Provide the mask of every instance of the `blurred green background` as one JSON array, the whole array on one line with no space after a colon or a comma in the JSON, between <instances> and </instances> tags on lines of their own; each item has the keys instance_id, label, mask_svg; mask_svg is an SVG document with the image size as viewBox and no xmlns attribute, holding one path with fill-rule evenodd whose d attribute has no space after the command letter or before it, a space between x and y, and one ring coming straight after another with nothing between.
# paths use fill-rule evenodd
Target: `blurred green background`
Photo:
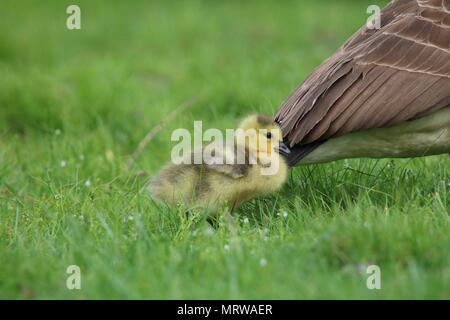
<instances>
[{"instance_id":1,"label":"blurred green background","mask_svg":"<svg viewBox=\"0 0 450 320\"><path fill-rule=\"evenodd\" d=\"M450 298L449 227L450 183L449 160L447 156L410 160L355 160L298 168L293 171L288 184L280 193L251 201L237 212L238 232L235 236L224 225L213 231L206 222L187 219L180 210L158 206L149 200L144 189L146 181L170 156L172 130L181 127L192 129L193 120L203 120L205 127L232 128L243 115L256 111L273 114L279 105L298 84L366 21L368 5L388 3L375 0L224 1L23 1L3 0L0 9L0 298L30 299L37 298L289 298ZM180 104L193 98L200 99L165 127L147 147L130 169L125 163L144 135ZM382 290L367 290L365 267L371 264L379 265L382 272ZM82 290L67 290L66 267L79 264L82 272ZM81 30L68 30L66 9L72 3L81 7Z\"/></svg>"}]
</instances>

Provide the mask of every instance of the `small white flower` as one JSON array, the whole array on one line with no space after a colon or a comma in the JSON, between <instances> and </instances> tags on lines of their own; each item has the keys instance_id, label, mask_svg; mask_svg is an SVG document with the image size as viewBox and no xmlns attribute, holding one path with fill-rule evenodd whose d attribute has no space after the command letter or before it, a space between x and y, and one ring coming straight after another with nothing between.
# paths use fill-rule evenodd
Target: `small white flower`
<instances>
[{"instance_id":1,"label":"small white flower","mask_svg":"<svg viewBox=\"0 0 450 320\"><path fill-rule=\"evenodd\" d=\"M447 186L450 187L450 182L449 183L448 181Z\"/></svg>"},{"instance_id":2,"label":"small white flower","mask_svg":"<svg viewBox=\"0 0 450 320\"><path fill-rule=\"evenodd\" d=\"M224 250L227 251L231 250L230 249L230 246L227 244L224 245Z\"/></svg>"},{"instance_id":3,"label":"small white flower","mask_svg":"<svg viewBox=\"0 0 450 320\"><path fill-rule=\"evenodd\" d=\"M80 220L84 221L84 219L85 219L83 215L80 215L79 218Z\"/></svg>"},{"instance_id":4,"label":"small white flower","mask_svg":"<svg viewBox=\"0 0 450 320\"><path fill-rule=\"evenodd\" d=\"M63 166L63 168L66 167L66 163L67 164L65 160L61 160L60 164L62 168Z\"/></svg>"},{"instance_id":5,"label":"small white flower","mask_svg":"<svg viewBox=\"0 0 450 320\"><path fill-rule=\"evenodd\" d=\"M60 129L56 129L55 131L55 135L59 136L61 134L61 130Z\"/></svg>"},{"instance_id":6,"label":"small white flower","mask_svg":"<svg viewBox=\"0 0 450 320\"><path fill-rule=\"evenodd\" d=\"M82 153L79 157L80 160L83 161L84 161L85 158L83 154Z\"/></svg>"},{"instance_id":7,"label":"small white flower","mask_svg":"<svg viewBox=\"0 0 450 320\"><path fill-rule=\"evenodd\" d=\"M249 222L249 220L246 216L245 218L243 218L242 222L246 224L250 223Z\"/></svg>"},{"instance_id":8,"label":"small white flower","mask_svg":"<svg viewBox=\"0 0 450 320\"><path fill-rule=\"evenodd\" d=\"M350 167L349 162L346 158L344 161L344 165L343 165L345 169L349 168Z\"/></svg>"},{"instance_id":9,"label":"small white flower","mask_svg":"<svg viewBox=\"0 0 450 320\"><path fill-rule=\"evenodd\" d=\"M276 216L277 215L278 217L282 217L281 216L285 218L287 218L288 214L286 211L280 211L282 212L277 212Z\"/></svg>"},{"instance_id":10,"label":"small white flower","mask_svg":"<svg viewBox=\"0 0 450 320\"><path fill-rule=\"evenodd\" d=\"M266 259L265 258L261 258L259 262L259 263L261 267L265 267L267 264L268 263Z\"/></svg>"},{"instance_id":11,"label":"small white flower","mask_svg":"<svg viewBox=\"0 0 450 320\"><path fill-rule=\"evenodd\" d=\"M214 230L210 227L209 227L204 231L207 236L212 236L214 234Z\"/></svg>"},{"instance_id":12,"label":"small white flower","mask_svg":"<svg viewBox=\"0 0 450 320\"><path fill-rule=\"evenodd\" d=\"M134 221L134 217L131 215L129 215L128 218L128 220L132 221L133 219Z\"/></svg>"},{"instance_id":13,"label":"small white flower","mask_svg":"<svg viewBox=\"0 0 450 320\"><path fill-rule=\"evenodd\" d=\"M88 187L90 187L92 184L90 180L91 179L87 179L85 182L85 186Z\"/></svg>"}]
</instances>

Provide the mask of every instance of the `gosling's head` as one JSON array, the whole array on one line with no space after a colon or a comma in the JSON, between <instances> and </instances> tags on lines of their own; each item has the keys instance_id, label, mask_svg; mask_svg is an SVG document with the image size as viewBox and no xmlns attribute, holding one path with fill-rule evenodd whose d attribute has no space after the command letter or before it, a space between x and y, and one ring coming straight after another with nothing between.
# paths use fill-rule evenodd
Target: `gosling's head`
<instances>
[{"instance_id":1,"label":"gosling's head","mask_svg":"<svg viewBox=\"0 0 450 320\"><path fill-rule=\"evenodd\" d=\"M271 156L274 151L285 154L289 154L290 152L289 148L283 143L283 138L281 130L277 123L276 123L268 116L261 114L252 114L242 120L239 126L236 134L238 143L242 143L245 144L246 149L259 156Z\"/></svg>"}]
</instances>

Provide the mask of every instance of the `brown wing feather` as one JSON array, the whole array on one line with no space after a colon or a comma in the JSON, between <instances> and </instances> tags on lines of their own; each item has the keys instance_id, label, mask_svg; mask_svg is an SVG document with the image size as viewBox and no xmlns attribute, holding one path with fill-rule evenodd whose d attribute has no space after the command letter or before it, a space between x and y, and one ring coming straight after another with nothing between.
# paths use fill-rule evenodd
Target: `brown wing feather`
<instances>
[{"instance_id":1,"label":"brown wing feather","mask_svg":"<svg viewBox=\"0 0 450 320\"><path fill-rule=\"evenodd\" d=\"M381 30L370 30L365 26L349 39L334 55L315 70L293 93L281 106L275 117L291 147L312 144L317 145L321 141L348 133L373 128L390 126L426 115L450 105L450 0L394 0L381 11L382 25ZM295 161L299 160L294 152Z\"/></svg>"}]
</instances>

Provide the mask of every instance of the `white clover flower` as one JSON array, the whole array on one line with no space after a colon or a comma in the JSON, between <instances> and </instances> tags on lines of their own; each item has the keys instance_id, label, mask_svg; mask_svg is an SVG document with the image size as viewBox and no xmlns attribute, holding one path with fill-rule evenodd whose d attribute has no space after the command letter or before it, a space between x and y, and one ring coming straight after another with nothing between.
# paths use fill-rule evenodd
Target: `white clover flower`
<instances>
[{"instance_id":1,"label":"white clover flower","mask_svg":"<svg viewBox=\"0 0 450 320\"><path fill-rule=\"evenodd\" d=\"M266 259L265 258L261 258L259 262L259 263L261 267L265 267L267 264L268 263Z\"/></svg>"},{"instance_id":2,"label":"white clover flower","mask_svg":"<svg viewBox=\"0 0 450 320\"><path fill-rule=\"evenodd\" d=\"M58 136L61 134L61 130L60 129L56 129L55 131L55 135Z\"/></svg>"},{"instance_id":3,"label":"white clover flower","mask_svg":"<svg viewBox=\"0 0 450 320\"><path fill-rule=\"evenodd\" d=\"M283 211L283 217L286 218L287 218L288 214L286 211Z\"/></svg>"},{"instance_id":4,"label":"white clover flower","mask_svg":"<svg viewBox=\"0 0 450 320\"><path fill-rule=\"evenodd\" d=\"M129 215L128 218L128 220L133 221L131 220L135 220L134 219L133 215Z\"/></svg>"},{"instance_id":5,"label":"white clover flower","mask_svg":"<svg viewBox=\"0 0 450 320\"><path fill-rule=\"evenodd\" d=\"M60 163L60 164L62 168L66 167L66 163L67 164L65 160L61 160Z\"/></svg>"},{"instance_id":6,"label":"white clover flower","mask_svg":"<svg viewBox=\"0 0 450 320\"><path fill-rule=\"evenodd\" d=\"M85 182L85 186L88 187L90 187L92 184L90 180L91 179L87 179Z\"/></svg>"},{"instance_id":7,"label":"white clover flower","mask_svg":"<svg viewBox=\"0 0 450 320\"><path fill-rule=\"evenodd\" d=\"M246 216L245 218L243 218L242 222L246 224L250 223L249 222L249 220Z\"/></svg>"},{"instance_id":8,"label":"white clover flower","mask_svg":"<svg viewBox=\"0 0 450 320\"><path fill-rule=\"evenodd\" d=\"M79 157L80 160L83 161L84 161L85 158L83 154L82 153Z\"/></svg>"},{"instance_id":9,"label":"white clover flower","mask_svg":"<svg viewBox=\"0 0 450 320\"><path fill-rule=\"evenodd\" d=\"M227 244L224 245L224 250L227 251L231 250L230 249L230 246Z\"/></svg>"}]
</instances>

